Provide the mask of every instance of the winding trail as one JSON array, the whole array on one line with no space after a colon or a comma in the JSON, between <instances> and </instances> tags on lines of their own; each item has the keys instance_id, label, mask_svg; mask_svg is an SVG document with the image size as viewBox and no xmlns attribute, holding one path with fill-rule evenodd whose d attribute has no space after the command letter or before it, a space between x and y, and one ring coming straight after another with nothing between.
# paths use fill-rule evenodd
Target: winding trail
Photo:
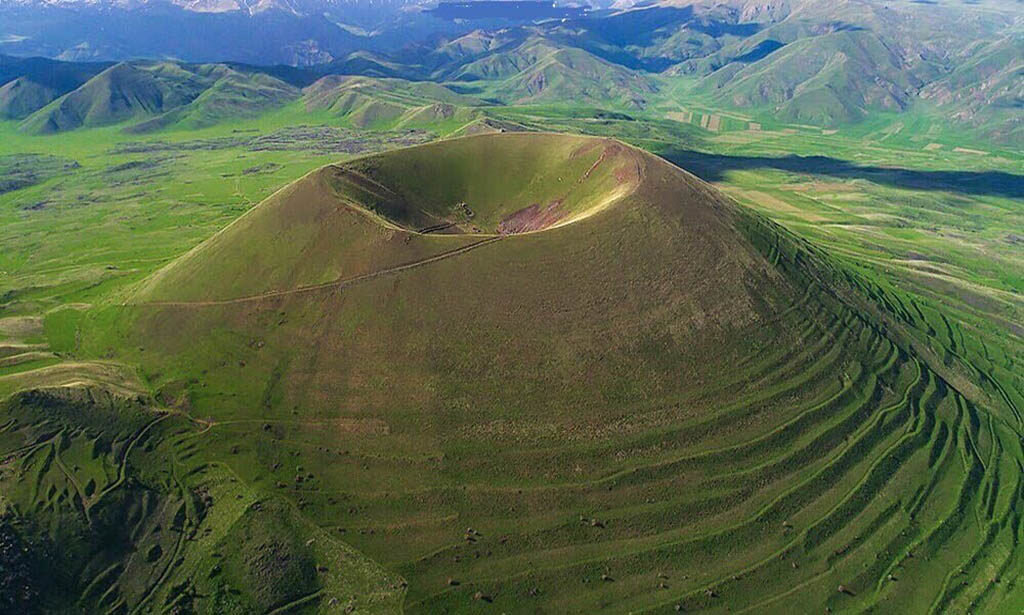
<instances>
[{"instance_id":1,"label":"winding trail","mask_svg":"<svg viewBox=\"0 0 1024 615\"><path fill-rule=\"evenodd\" d=\"M130 455L133 449L152 427L173 414L166 413L151 421L142 428L133 438L128 445L119 464L118 475L117 479L105 487L93 498L88 503L88 508L95 506L104 496L120 487L125 481L127 477L127 467Z\"/></svg>"},{"instance_id":2,"label":"winding trail","mask_svg":"<svg viewBox=\"0 0 1024 615\"><path fill-rule=\"evenodd\" d=\"M198 307L232 305L266 300L334 288L339 289L387 275L398 273L423 266L449 258L460 255L482 246L502 240L506 236L491 236L479 241L420 260L348 278L341 279L316 285L304 286L286 290L271 291L259 294L230 299L218 300L190 301L165 301L143 302L125 305L160 307Z\"/></svg>"}]
</instances>

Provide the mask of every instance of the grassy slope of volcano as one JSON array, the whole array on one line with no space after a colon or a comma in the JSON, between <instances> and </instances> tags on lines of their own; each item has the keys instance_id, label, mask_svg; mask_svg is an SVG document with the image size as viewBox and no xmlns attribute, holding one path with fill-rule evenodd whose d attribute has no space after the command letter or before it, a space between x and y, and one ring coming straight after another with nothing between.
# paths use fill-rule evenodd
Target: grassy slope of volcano
<instances>
[{"instance_id":1,"label":"grassy slope of volcano","mask_svg":"<svg viewBox=\"0 0 1024 615\"><path fill-rule=\"evenodd\" d=\"M405 149L401 156L383 154L320 169L289 186L147 281L140 295L151 301L222 300L327 283L433 257L507 234L562 224L602 208L634 188L637 181L636 153L622 145L576 137L509 137L471 138Z\"/></svg>"},{"instance_id":2,"label":"grassy slope of volcano","mask_svg":"<svg viewBox=\"0 0 1024 615\"><path fill-rule=\"evenodd\" d=\"M180 469L216 461L257 492L293 502L302 515L408 581L405 611L596 612L699 610L768 612L990 610L1018 601L1021 477L1019 441L1007 426L969 402L877 319L855 280L813 248L728 201L707 185L666 162L613 141L559 135L485 135L393 152L313 173L285 189L149 280L121 307L98 311L83 334L82 350L137 365L162 400L209 423ZM334 594L320 590L305 606L327 610ZM505 224L542 211L551 214L530 228ZM424 234L424 224L455 225Z\"/></svg>"}]
</instances>

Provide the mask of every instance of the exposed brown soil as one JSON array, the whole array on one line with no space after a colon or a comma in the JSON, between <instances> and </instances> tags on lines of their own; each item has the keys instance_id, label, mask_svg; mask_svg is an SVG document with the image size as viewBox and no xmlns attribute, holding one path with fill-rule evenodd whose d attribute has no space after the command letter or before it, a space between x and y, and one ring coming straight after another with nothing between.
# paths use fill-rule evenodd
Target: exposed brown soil
<instances>
[{"instance_id":1,"label":"exposed brown soil","mask_svg":"<svg viewBox=\"0 0 1024 615\"><path fill-rule=\"evenodd\" d=\"M497 232L502 235L522 233L541 230L551 227L563 219L565 214L561 209L564 199L555 199L545 206L535 203L504 217L498 225ZM575 158L599 147L603 148L599 156L577 181L580 185L586 181L599 166L609 159L613 159L624 151L624 146L616 142L595 140L580 147L573 152L571 157ZM627 163L616 169L614 175L619 185L639 179L639 169L634 165Z\"/></svg>"},{"instance_id":2,"label":"exposed brown soil","mask_svg":"<svg viewBox=\"0 0 1024 615\"><path fill-rule=\"evenodd\" d=\"M593 171L610 156L614 156L622 152L622 146L616 143L613 143L605 146L600 156L578 181L581 183L589 178Z\"/></svg>"},{"instance_id":3,"label":"exposed brown soil","mask_svg":"<svg viewBox=\"0 0 1024 615\"><path fill-rule=\"evenodd\" d=\"M0 335L3 335L15 338L24 338L29 336L42 334L43 328L41 317L27 316L17 316L15 317L0 318Z\"/></svg>"},{"instance_id":4,"label":"exposed brown soil","mask_svg":"<svg viewBox=\"0 0 1024 615\"><path fill-rule=\"evenodd\" d=\"M502 219L498 226L498 232L503 235L521 233L540 230L550 227L562 219L563 213L559 210L564 200L558 199L541 208L540 204L534 204L519 210Z\"/></svg>"}]
</instances>

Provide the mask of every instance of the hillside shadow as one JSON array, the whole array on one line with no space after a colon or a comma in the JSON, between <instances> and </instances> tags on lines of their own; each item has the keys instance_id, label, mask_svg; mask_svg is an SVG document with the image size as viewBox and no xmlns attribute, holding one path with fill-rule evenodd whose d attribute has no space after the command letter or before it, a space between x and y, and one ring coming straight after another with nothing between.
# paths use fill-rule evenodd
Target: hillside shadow
<instances>
[{"instance_id":1,"label":"hillside shadow","mask_svg":"<svg viewBox=\"0 0 1024 615\"><path fill-rule=\"evenodd\" d=\"M728 171L770 169L813 175L823 175L841 179L863 179L879 184L900 188L919 190L941 190L974 195L984 195L1024 199L1024 176L1000 171L917 170L895 167L863 166L852 162L824 156L812 156L806 157L793 155L781 157L741 156L716 155L686 150L669 150L660 153L668 160L707 181L721 181Z\"/></svg>"}]
</instances>

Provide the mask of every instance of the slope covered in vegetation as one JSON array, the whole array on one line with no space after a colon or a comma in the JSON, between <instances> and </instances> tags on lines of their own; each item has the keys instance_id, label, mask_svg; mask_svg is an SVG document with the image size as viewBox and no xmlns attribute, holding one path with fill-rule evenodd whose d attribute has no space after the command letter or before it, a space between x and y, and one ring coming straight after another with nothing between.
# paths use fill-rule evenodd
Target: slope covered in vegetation
<instances>
[{"instance_id":1,"label":"slope covered in vegetation","mask_svg":"<svg viewBox=\"0 0 1024 615\"><path fill-rule=\"evenodd\" d=\"M398 151L322 169L294 183L140 285L124 304L97 309L82 322L80 352L139 366L145 381L170 410L203 420L186 457L230 470L263 499L289 502L321 531L354 547L407 582L406 611L582 612L684 610L782 612L876 608L896 612L991 607L1011 595L1019 564L1020 418L980 407L953 376L902 332L893 314L911 320L919 310L664 161L614 141L561 135L485 135ZM327 610L338 593L311 584L306 608Z\"/></svg>"}]
</instances>

